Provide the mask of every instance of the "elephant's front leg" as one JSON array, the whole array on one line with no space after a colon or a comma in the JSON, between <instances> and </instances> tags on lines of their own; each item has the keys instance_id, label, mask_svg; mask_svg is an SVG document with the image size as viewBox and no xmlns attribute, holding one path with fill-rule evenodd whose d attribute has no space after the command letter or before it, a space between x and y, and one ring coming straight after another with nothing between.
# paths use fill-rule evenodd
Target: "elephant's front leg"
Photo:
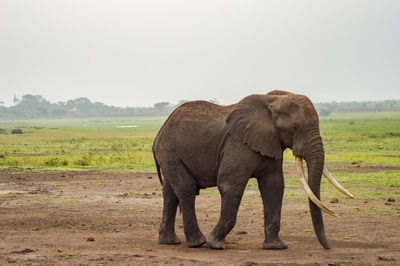
<instances>
[{"instance_id":1,"label":"elephant's front leg","mask_svg":"<svg viewBox=\"0 0 400 266\"><path fill-rule=\"evenodd\" d=\"M240 203L248 178L243 178L243 176L238 177L232 176L229 177L225 176L219 176L218 186L221 196L221 205L220 218L218 223L210 234L207 240L208 245L212 248L217 249L225 249L225 238L228 233L232 230L236 222L237 214ZM233 184L232 180L237 180Z\"/></svg>"},{"instance_id":2,"label":"elephant's front leg","mask_svg":"<svg viewBox=\"0 0 400 266\"><path fill-rule=\"evenodd\" d=\"M280 227L281 211L284 189L284 182L283 173L280 167L280 169L274 172L264 174L257 178L259 189L263 200L264 214L264 220L265 240L263 244L263 249L286 249L287 245L280 240L279 235Z\"/></svg>"}]
</instances>

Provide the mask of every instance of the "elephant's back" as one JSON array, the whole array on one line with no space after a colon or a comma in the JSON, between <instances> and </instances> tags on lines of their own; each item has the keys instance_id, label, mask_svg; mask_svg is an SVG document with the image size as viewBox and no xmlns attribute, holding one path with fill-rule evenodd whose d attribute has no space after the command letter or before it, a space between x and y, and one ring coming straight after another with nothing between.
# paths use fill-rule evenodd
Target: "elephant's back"
<instances>
[{"instance_id":1,"label":"elephant's back","mask_svg":"<svg viewBox=\"0 0 400 266\"><path fill-rule=\"evenodd\" d=\"M167 137L170 141L174 139L178 141L186 137L192 138L197 137L204 137L204 134L212 134L226 126L226 119L230 112L231 106L221 106L205 101L192 101L184 104L177 108L169 117L161 128L157 138L162 138Z\"/></svg>"},{"instance_id":2,"label":"elephant's back","mask_svg":"<svg viewBox=\"0 0 400 266\"><path fill-rule=\"evenodd\" d=\"M163 158L168 157L177 157L192 171L194 175L202 176L202 178L208 179L207 176L211 179L215 172L219 162L219 154L218 150L225 134L226 123L226 119L233 107L231 106L222 106L204 101L194 101L183 104L175 110L166 121L160 130L154 142L153 149L157 157Z\"/></svg>"},{"instance_id":3,"label":"elephant's back","mask_svg":"<svg viewBox=\"0 0 400 266\"><path fill-rule=\"evenodd\" d=\"M171 116L171 118L166 122L177 124L182 127L185 128L190 126L190 128L196 128L200 129L204 126L208 126L213 123L224 122L224 124L229 112L229 107L222 106L205 101L191 101L193 102L188 102L177 108Z\"/></svg>"}]
</instances>

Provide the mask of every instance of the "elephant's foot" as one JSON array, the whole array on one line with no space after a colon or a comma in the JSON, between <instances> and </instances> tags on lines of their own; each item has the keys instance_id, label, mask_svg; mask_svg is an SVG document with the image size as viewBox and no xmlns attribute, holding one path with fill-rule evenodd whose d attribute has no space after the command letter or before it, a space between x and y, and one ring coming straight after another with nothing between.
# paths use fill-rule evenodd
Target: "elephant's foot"
<instances>
[{"instance_id":1,"label":"elephant's foot","mask_svg":"<svg viewBox=\"0 0 400 266\"><path fill-rule=\"evenodd\" d=\"M287 245L278 238L278 239L266 241L266 239L263 244L263 249L268 249L272 250L281 249L287 249L288 247Z\"/></svg>"},{"instance_id":2,"label":"elephant's foot","mask_svg":"<svg viewBox=\"0 0 400 266\"><path fill-rule=\"evenodd\" d=\"M221 249L219 250L225 249L225 243L224 239L218 239L214 237L211 233L207 239L207 244L208 244L210 248L215 249Z\"/></svg>"},{"instance_id":3,"label":"elephant's foot","mask_svg":"<svg viewBox=\"0 0 400 266\"><path fill-rule=\"evenodd\" d=\"M186 238L188 246L193 248L202 246L202 245L206 243L206 239L204 235L199 231L198 233L194 234L193 235Z\"/></svg>"},{"instance_id":4,"label":"elephant's foot","mask_svg":"<svg viewBox=\"0 0 400 266\"><path fill-rule=\"evenodd\" d=\"M175 245L181 244L181 242L175 233L176 232L171 232L173 233L165 234L161 234L160 232L159 238L159 242L160 244Z\"/></svg>"}]
</instances>

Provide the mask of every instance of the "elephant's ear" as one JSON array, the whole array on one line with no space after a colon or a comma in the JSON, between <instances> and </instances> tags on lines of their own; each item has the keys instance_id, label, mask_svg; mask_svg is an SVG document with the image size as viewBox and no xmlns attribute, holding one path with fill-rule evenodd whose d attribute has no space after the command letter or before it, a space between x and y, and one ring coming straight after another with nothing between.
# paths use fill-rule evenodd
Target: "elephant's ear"
<instances>
[{"instance_id":1,"label":"elephant's ear","mask_svg":"<svg viewBox=\"0 0 400 266\"><path fill-rule=\"evenodd\" d=\"M274 117L275 115L272 110L278 108L279 102L281 102L277 99L283 96L251 95L240 101L235 107L226 120L228 133L236 140L245 143L253 150L260 153L261 155L276 159L282 159L282 149L280 143L279 137L274 124Z\"/></svg>"}]
</instances>

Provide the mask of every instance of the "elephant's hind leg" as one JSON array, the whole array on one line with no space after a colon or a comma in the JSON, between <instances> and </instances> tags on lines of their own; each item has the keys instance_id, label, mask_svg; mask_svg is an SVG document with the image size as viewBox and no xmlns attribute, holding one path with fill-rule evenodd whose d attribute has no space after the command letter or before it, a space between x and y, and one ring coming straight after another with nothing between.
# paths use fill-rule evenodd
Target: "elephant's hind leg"
<instances>
[{"instance_id":1,"label":"elephant's hind leg","mask_svg":"<svg viewBox=\"0 0 400 266\"><path fill-rule=\"evenodd\" d=\"M194 177L188 172L186 168L179 160L175 161L171 161L170 159L168 168L164 170L165 178L170 180L170 184L175 194L179 200L179 203L182 214L184 230L185 235L187 244L190 247L197 247L203 245L206 241L205 236L201 232L199 228L196 216L195 209L195 197L198 190L198 186L196 181Z\"/></svg>"},{"instance_id":2,"label":"elephant's hind leg","mask_svg":"<svg viewBox=\"0 0 400 266\"><path fill-rule=\"evenodd\" d=\"M198 247L206 243L206 238L201 232L199 228L196 216L195 209L195 197L197 190L192 190L194 191L184 193L179 197L180 201L180 207L182 211L184 229L187 245L190 247Z\"/></svg>"},{"instance_id":3,"label":"elephant's hind leg","mask_svg":"<svg viewBox=\"0 0 400 266\"><path fill-rule=\"evenodd\" d=\"M175 194L170 185L167 181L164 181L163 190L163 196L164 200L163 205L163 214L161 223L159 231L159 244L168 244L172 245L181 243L175 232L175 221L177 208L179 201Z\"/></svg>"}]
</instances>

